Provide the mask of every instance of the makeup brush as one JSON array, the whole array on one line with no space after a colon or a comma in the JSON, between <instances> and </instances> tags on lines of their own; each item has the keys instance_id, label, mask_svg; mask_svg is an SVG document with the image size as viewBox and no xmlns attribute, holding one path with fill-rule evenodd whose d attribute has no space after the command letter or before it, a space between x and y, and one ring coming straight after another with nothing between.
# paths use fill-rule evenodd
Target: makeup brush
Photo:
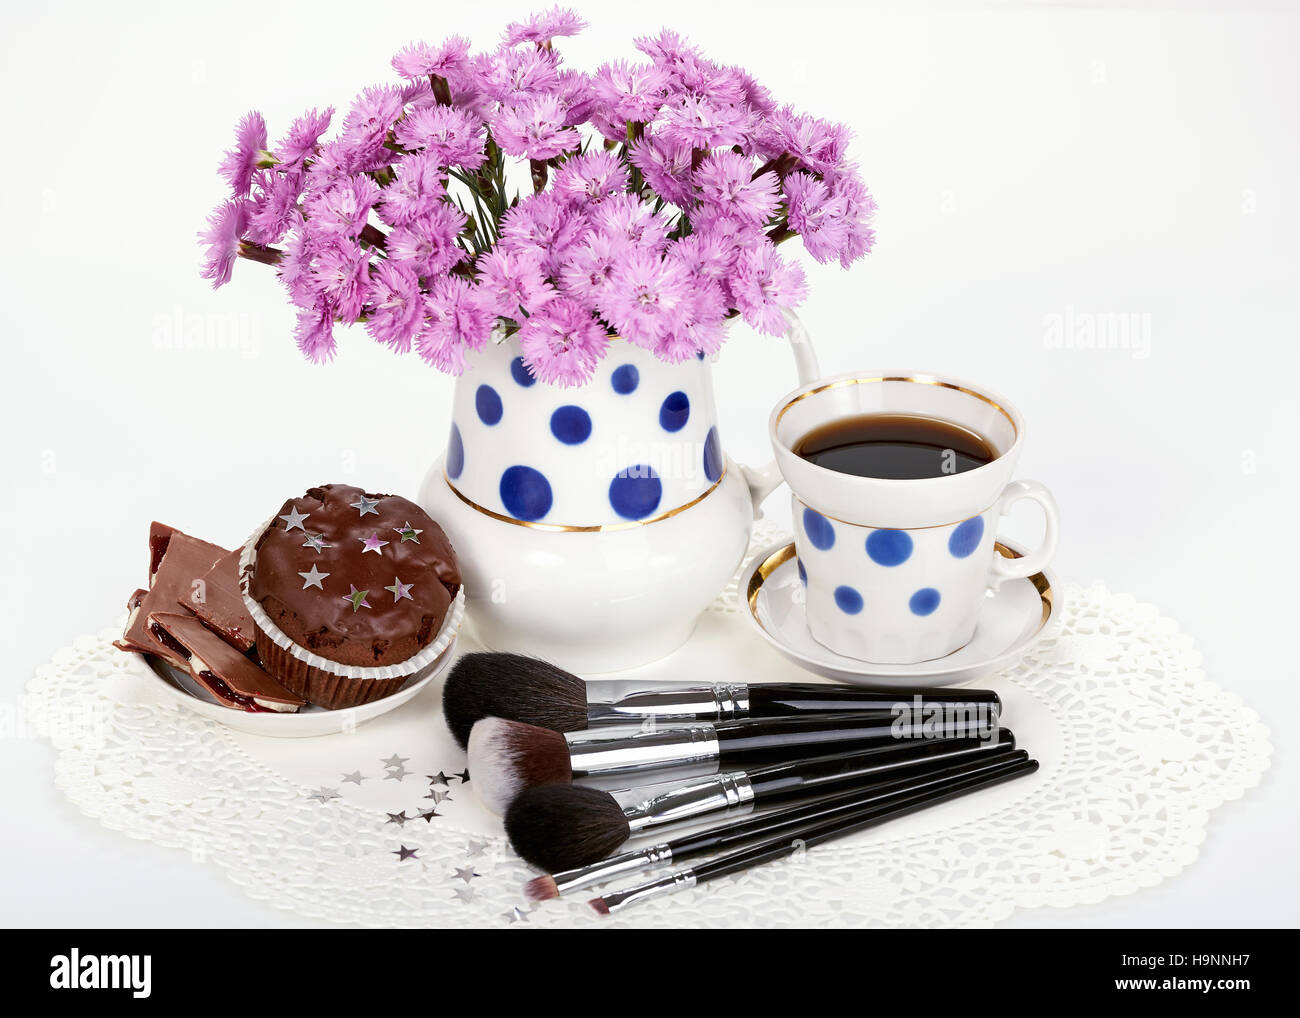
<instances>
[{"instance_id":1,"label":"makeup brush","mask_svg":"<svg viewBox=\"0 0 1300 1018\"><path fill-rule=\"evenodd\" d=\"M500 652L478 652L465 655L450 670L443 689L444 718L461 747L466 746L473 724L489 715L568 733L607 725L637 725L651 718L664 723L705 722L827 713L858 713L891 718L902 705L916 713L942 709L942 718L962 709L989 716L996 725L1002 704L996 691L975 689L871 690L851 686L808 683L665 685L648 688L644 682L601 680L588 682L543 660L524 655Z\"/></svg>"},{"instance_id":2,"label":"makeup brush","mask_svg":"<svg viewBox=\"0 0 1300 1018\"><path fill-rule=\"evenodd\" d=\"M852 751L878 741L901 745L911 741L933 741L935 737L991 736L989 725L964 718L938 729L923 722L904 722L852 715L832 714L664 727L649 725L644 729L612 728L566 733L493 717L478 721L472 728L467 750L477 796L486 807L500 814L523 788L546 784L567 784L574 781L600 787L624 787L634 782L718 773L728 769ZM649 772L661 773L657 778L644 777Z\"/></svg>"},{"instance_id":3,"label":"makeup brush","mask_svg":"<svg viewBox=\"0 0 1300 1018\"><path fill-rule=\"evenodd\" d=\"M506 833L515 851L529 863L548 873L587 865L611 855L633 835L670 825L684 825L717 814L748 814L759 808L808 801L838 793L900 787L934 771L969 765L973 760L1014 749L1014 735L999 729L997 739L924 740L903 747L882 745L863 752L785 763L715 775L680 783L663 783L613 792L573 785L545 785L524 790L509 807L504 818Z\"/></svg>"},{"instance_id":4,"label":"makeup brush","mask_svg":"<svg viewBox=\"0 0 1300 1018\"><path fill-rule=\"evenodd\" d=\"M860 815L837 818L803 831L796 836L786 835L772 838L695 866L674 871L660 878L592 899L589 904L598 914L607 916L641 901L697 886L717 878L727 876L884 823L888 821L979 790L1033 773L1040 767L1036 760L1027 760L944 786L905 797Z\"/></svg>"},{"instance_id":5,"label":"makeup brush","mask_svg":"<svg viewBox=\"0 0 1300 1018\"><path fill-rule=\"evenodd\" d=\"M982 757L963 765L918 775L901 788L890 791L878 788L815 799L812 803L766 813L748 820L721 824L705 830L606 858L590 865L536 877L524 885L525 896L537 902L607 881L616 876L653 869L783 834L786 838L801 837L801 831L834 819L844 820L912 796L1029 760L1025 750L1008 750Z\"/></svg>"}]
</instances>

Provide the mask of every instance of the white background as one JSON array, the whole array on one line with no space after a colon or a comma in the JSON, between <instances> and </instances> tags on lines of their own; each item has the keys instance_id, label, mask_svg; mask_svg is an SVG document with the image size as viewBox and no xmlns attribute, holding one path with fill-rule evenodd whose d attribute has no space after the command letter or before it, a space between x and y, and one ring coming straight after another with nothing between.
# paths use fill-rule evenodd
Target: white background
<instances>
[{"instance_id":1,"label":"white background","mask_svg":"<svg viewBox=\"0 0 1300 1018\"><path fill-rule=\"evenodd\" d=\"M780 98L856 129L855 153L880 204L878 250L849 273L808 263L812 294L803 311L827 373L872 366L931 368L980 380L1016 400L1030 423L1021 472L1053 487L1065 520L1058 573L1152 600L1198 639L1208 674L1256 708L1274 730L1275 763L1260 789L1215 813L1198 863L1157 888L1083 909L1018 912L1009 925L1296 925L1300 910L1293 864L1297 824L1296 510L1300 120L1300 18L1286 8L1246 4L1138 10L1135 4L908 5L904 11L850 5L693 3L576 4L594 26L562 49L578 67L632 54L631 37L673 25L721 60L744 64ZM303 921L258 904L182 853L124 839L76 813L52 787L52 751L23 726L22 684L58 647L113 620L144 575L146 526L155 517L232 547L287 494L330 480L411 494L446 433L448 381L414 359L397 360L355 329L331 367L310 367L292 347L291 315L269 270L241 262L232 285L214 294L199 278L195 232L223 192L214 168L238 115L257 106L275 138L305 106L346 103L359 87L389 78L388 56L406 41L463 32L482 47L529 5L258 3L206 5L7 4L0 18L4 241L0 248L4 568L0 602L6 660L0 682L0 922L17 925L294 925ZM766 410L794 381L782 343L737 330L716 372L726 446L737 460L764 460ZM1136 315L1150 349L1054 349L1046 322L1072 313ZM1037 524L1028 508L1011 531L1032 540ZM196 322L199 349L180 342Z\"/></svg>"}]
</instances>

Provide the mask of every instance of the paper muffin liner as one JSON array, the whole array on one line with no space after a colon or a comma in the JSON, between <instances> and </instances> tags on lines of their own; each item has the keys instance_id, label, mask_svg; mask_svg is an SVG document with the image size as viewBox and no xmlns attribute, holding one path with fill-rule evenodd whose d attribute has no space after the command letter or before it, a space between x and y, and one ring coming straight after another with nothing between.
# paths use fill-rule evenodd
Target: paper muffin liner
<instances>
[{"instance_id":1,"label":"paper muffin liner","mask_svg":"<svg viewBox=\"0 0 1300 1018\"><path fill-rule=\"evenodd\" d=\"M327 659L298 644L281 630L248 591L252 568L256 560L256 544L276 517L272 517L259 526L245 543L239 565L239 585L242 599L256 626L255 643L264 668L294 692L315 704L328 707L346 707L376 700L395 692L411 677L421 675L434 665L456 637L464 618L465 598L463 583L448 609L438 633L432 642L404 661L386 666L355 666Z\"/></svg>"}]
</instances>

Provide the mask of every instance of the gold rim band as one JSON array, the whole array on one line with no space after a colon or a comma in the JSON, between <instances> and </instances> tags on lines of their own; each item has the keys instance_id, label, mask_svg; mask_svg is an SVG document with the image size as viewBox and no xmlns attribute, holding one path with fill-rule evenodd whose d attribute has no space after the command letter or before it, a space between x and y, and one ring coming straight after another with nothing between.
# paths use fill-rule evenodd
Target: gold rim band
<instances>
[{"instance_id":1,"label":"gold rim band","mask_svg":"<svg viewBox=\"0 0 1300 1018\"><path fill-rule=\"evenodd\" d=\"M1011 426L1015 435L1019 438L1019 430L1014 419L1008 410L982 393L954 383L946 382L930 376L920 375L916 376L886 376L851 378L829 382L795 396L782 407L777 416L775 424L779 425L787 411L800 401L832 389L855 385L888 382L906 382L930 385L957 391L982 401L995 409L1003 415Z\"/></svg>"},{"instance_id":2,"label":"gold rim band","mask_svg":"<svg viewBox=\"0 0 1300 1018\"><path fill-rule=\"evenodd\" d=\"M825 512L811 505L799 496L794 494L793 499L804 507L826 518L847 526L864 529L914 531L933 529L955 526L977 517L981 517L996 506L996 502L963 519L939 524L919 527L887 527L849 521Z\"/></svg>"},{"instance_id":3,"label":"gold rim band","mask_svg":"<svg viewBox=\"0 0 1300 1018\"><path fill-rule=\"evenodd\" d=\"M693 500L670 510L645 519L615 524L591 525L577 525L557 524L520 520L488 509L471 500L458 489L444 471L444 479L449 489L468 507L497 521L546 532L563 533L587 533L623 531L663 521L676 516L701 502L717 489L726 477L728 468L726 464L718 480Z\"/></svg>"},{"instance_id":4,"label":"gold rim band","mask_svg":"<svg viewBox=\"0 0 1300 1018\"><path fill-rule=\"evenodd\" d=\"M761 627L762 623L758 616L756 605L758 595L764 583L776 570L796 556L796 548L793 542L779 549L763 561L750 577L747 588L746 597L749 609L755 620ZM1040 572L1027 578L1039 595L1042 607L1039 628L1046 624L1051 614L1054 595L1050 582L1044 573ZM995 542L994 548L1003 558L1016 559L1024 556L999 542Z\"/></svg>"}]
</instances>

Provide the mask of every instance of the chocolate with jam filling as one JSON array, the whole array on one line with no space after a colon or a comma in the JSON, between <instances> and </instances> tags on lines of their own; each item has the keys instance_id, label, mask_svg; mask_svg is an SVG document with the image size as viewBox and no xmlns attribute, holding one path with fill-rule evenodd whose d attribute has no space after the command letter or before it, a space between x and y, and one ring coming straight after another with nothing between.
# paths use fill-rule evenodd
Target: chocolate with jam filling
<instances>
[{"instance_id":1,"label":"chocolate with jam filling","mask_svg":"<svg viewBox=\"0 0 1300 1018\"><path fill-rule=\"evenodd\" d=\"M141 596L133 595L135 607L131 610L123 637L115 645L123 650L154 654L184 668L184 659L178 661L176 652L163 644L149 631L148 616L155 611L174 611L188 601L196 582L203 579L221 557L227 554L226 550L177 531L169 533L161 559L153 574L151 587ZM151 549L156 549L151 531Z\"/></svg>"}]
</instances>

